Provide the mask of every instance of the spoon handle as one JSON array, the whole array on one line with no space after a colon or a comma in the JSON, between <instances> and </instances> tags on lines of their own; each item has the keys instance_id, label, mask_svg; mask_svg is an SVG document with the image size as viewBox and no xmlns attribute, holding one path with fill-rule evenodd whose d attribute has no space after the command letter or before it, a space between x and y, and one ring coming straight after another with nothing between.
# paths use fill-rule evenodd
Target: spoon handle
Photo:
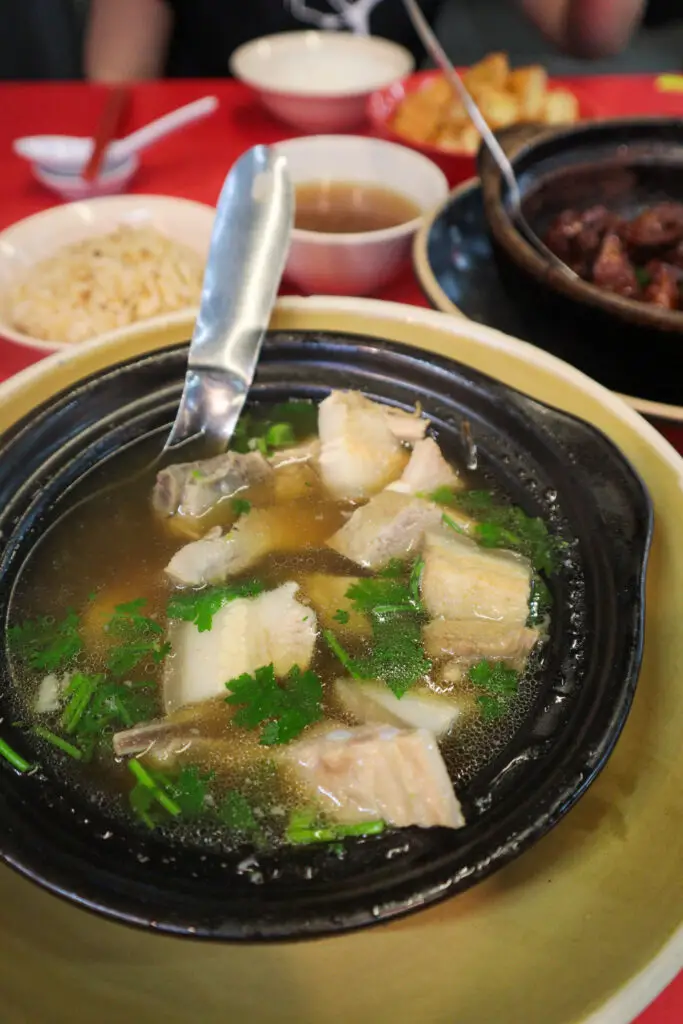
<instances>
[{"instance_id":1,"label":"spoon handle","mask_svg":"<svg viewBox=\"0 0 683 1024\"><path fill-rule=\"evenodd\" d=\"M151 122L115 143L111 146L109 155L117 160L121 160L139 152L166 136L186 126L210 115L216 110L219 104L216 96L207 96L203 98L183 106Z\"/></svg>"},{"instance_id":2,"label":"spoon handle","mask_svg":"<svg viewBox=\"0 0 683 1024\"><path fill-rule=\"evenodd\" d=\"M188 356L188 370L179 410L166 449L202 434L222 451L228 445L252 383L261 348L285 265L294 217L294 194L284 155L267 146L256 146L242 156L228 174L219 199L204 279L199 312Z\"/></svg>"},{"instance_id":3,"label":"spoon handle","mask_svg":"<svg viewBox=\"0 0 683 1024\"><path fill-rule=\"evenodd\" d=\"M516 209L521 208L521 197L513 169L507 157L472 96L446 54L415 0L402 0L417 33L430 56L440 68L460 98L469 116L495 160L507 183L511 200Z\"/></svg>"},{"instance_id":4,"label":"spoon handle","mask_svg":"<svg viewBox=\"0 0 683 1024\"><path fill-rule=\"evenodd\" d=\"M548 248L531 227L524 214L522 207L522 199L516 176L511 163L495 135L489 126L474 99L438 41L415 0L403 0L404 6L419 37L430 55L443 72L445 76L461 99L470 118L481 135L484 144L495 161L508 188L511 217L517 228L526 241L545 257L550 265L572 279L577 277L576 273Z\"/></svg>"}]
</instances>

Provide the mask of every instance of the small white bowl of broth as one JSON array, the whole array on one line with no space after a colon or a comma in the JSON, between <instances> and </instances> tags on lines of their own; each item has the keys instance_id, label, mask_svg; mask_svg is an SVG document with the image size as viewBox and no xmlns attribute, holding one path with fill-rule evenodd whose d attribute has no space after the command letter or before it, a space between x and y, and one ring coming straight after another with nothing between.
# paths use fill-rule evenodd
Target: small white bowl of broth
<instances>
[{"instance_id":1,"label":"small white bowl of broth","mask_svg":"<svg viewBox=\"0 0 683 1024\"><path fill-rule=\"evenodd\" d=\"M286 157L295 189L296 202L295 223L285 274L288 281L305 293L360 296L374 293L393 278L409 263L413 237L427 214L444 200L448 193L448 182L441 170L427 158L411 149L381 140L354 136L312 136L287 141L276 146Z\"/></svg>"}]
</instances>

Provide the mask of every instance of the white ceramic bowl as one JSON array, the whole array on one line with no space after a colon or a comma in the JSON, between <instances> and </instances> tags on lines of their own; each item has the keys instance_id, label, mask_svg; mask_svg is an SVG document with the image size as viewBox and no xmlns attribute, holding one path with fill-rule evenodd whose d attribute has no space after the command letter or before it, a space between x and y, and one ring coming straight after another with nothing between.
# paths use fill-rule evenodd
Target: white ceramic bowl
<instances>
[{"instance_id":1,"label":"white ceramic bowl","mask_svg":"<svg viewBox=\"0 0 683 1024\"><path fill-rule=\"evenodd\" d=\"M296 138L277 145L277 149L286 156L294 185L315 182L350 182L383 187L401 194L414 201L423 214L404 224L380 230L343 234L294 229L285 274L288 279L306 293L337 295L368 295L374 292L398 273L410 260L412 240L425 215L446 199L448 188L446 177L434 163L412 149L378 139L350 136L320 136Z\"/></svg>"},{"instance_id":2,"label":"white ceramic bowl","mask_svg":"<svg viewBox=\"0 0 683 1024\"><path fill-rule=\"evenodd\" d=\"M263 37L239 47L231 57L230 68L234 76L254 89L267 109L279 119L304 131L345 130L355 128L365 120L368 97L374 92L409 74L415 65L411 54L399 45L381 38L340 32L301 31Z\"/></svg>"},{"instance_id":3,"label":"white ceramic bowl","mask_svg":"<svg viewBox=\"0 0 683 1024\"><path fill-rule=\"evenodd\" d=\"M138 157L129 157L109 167L105 165L98 177L92 181L87 181L79 174L58 171L38 164L31 164L31 170L37 180L47 188L68 202L118 194L124 191L138 170L139 162Z\"/></svg>"},{"instance_id":4,"label":"white ceramic bowl","mask_svg":"<svg viewBox=\"0 0 683 1024\"><path fill-rule=\"evenodd\" d=\"M9 323L5 297L8 289L35 264L53 255L64 246L112 232L122 224L152 227L169 238L193 247L203 259L207 258L215 211L213 207L186 199L149 195L132 195L98 198L58 206L18 222L0 233L0 336L20 344L46 351L74 348L73 344L42 341L17 331ZM186 319L190 311L186 309L148 319L148 323L170 323L177 319Z\"/></svg>"}]
</instances>

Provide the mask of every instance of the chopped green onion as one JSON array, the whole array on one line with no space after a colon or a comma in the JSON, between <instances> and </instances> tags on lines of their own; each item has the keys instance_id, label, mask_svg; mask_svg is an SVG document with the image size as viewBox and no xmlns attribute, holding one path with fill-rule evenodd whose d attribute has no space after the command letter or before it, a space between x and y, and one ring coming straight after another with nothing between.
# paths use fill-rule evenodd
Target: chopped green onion
<instances>
[{"instance_id":1,"label":"chopped green onion","mask_svg":"<svg viewBox=\"0 0 683 1024\"><path fill-rule=\"evenodd\" d=\"M331 631L327 630L323 630L323 636L330 649L350 675L355 678L362 678L355 667L354 660L344 648Z\"/></svg>"},{"instance_id":2,"label":"chopped green onion","mask_svg":"<svg viewBox=\"0 0 683 1024\"><path fill-rule=\"evenodd\" d=\"M69 735L74 732L86 711L99 682L99 677L92 677L77 673L72 679L66 691L66 695L70 695L70 699L63 712L61 719L61 725Z\"/></svg>"},{"instance_id":3,"label":"chopped green onion","mask_svg":"<svg viewBox=\"0 0 683 1024\"><path fill-rule=\"evenodd\" d=\"M31 731L37 736L45 740L71 757L77 760L82 759L83 754L80 749L49 730L41 726L35 726Z\"/></svg>"},{"instance_id":4,"label":"chopped green onion","mask_svg":"<svg viewBox=\"0 0 683 1024\"><path fill-rule=\"evenodd\" d=\"M288 423L275 423L267 429L265 436L265 442L268 447L274 448L292 445L296 443L296 437L292 426Z\"/></svg>"},{"instance_id":5,"label":"chopped green onion","mask_svg":"<svg viewBox=\"0 0 683 1024\"><path fill-rule=\"evenodd\" d=\"M28 762L19 754L5 741L0 738L0 755L15 768L22 773L30 770L32 765Z\"/></svg>"},{"instance_id":6,"label":"chopped green onion","mask_svg":"<svg viewBox=\"0 0 683 1024\"><path fill-rule=\"evenodd\" d=\"M410 575L409 586L411 599L416 608L421 607L421 598L420 591L422 576L425 565L424 559L418 558L414 564Z\"/></svg>"},{"instance_id":7,"label":"chopped green onion","mask_svg":"<svg viewBox=\"0 0 683 1024\"><path fill-rule=\"evenodd\" d=\"M442 523L459 534L466 535L466 531L456 523L454 519L446 513L443 513L441 519Z\"/></svg>"},{"instance_id":8,"label":"chopped green onion","mask_svg":"<svg viewBox=\"0 0 683 1024\"><path fill-rule=\"evenodd\" d=\"M181 815L181 807L160 787L137 759L133 759L127 763L130 770L140 784L150 791L155 800L171 815L176 816Z\"/></svg>"},{"instance_id":9,"label":"chopped green onion","mask_svg":"<svg viewBox=\"0 0 683 1024\"><path fill-rule=\"evenodd\" d=\"M385 830L386 826L384 820L377 820L352 824L325 823L316 811L294 811L290 816L289 824L285 834L286 841L294 845L301 845L319 842L334 842L344 838L361 837L380 834Z\"/></svg>"}]
</instances>

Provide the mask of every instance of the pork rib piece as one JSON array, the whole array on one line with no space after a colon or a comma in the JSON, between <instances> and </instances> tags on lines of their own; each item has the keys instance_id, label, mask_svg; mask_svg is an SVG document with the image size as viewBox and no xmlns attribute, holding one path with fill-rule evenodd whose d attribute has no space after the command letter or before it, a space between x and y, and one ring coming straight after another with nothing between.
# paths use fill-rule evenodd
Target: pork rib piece
<instances>
[{"instance_id":1,"label":"pork rib piece","mask_svg":"<svg viewBox=\"0 0 683 1024\"><path fill-rule=\"evenodd\" d=\"M298 583L288 582L278 588L251 598L239 598L228 603L213 616L212 628L201 633L193 622L172 621L167 635L173 651L164 662L163 694L166 713L190 704L230 693L225 684L245 673L252 674L258 668L273 664L276 676L282 677L295 665L305 670L311 662L317 634L317 621L313 609L297 601Z\"/></svg>"},{"instance_id":2,"label":"pork rib piece","mask_svg":"<svg viewBox=\"0 0 683 1024\"><path fill-rule=\"evenodd\" d=\"M458 829L466 823L434 735L425 729L399 729L391 726L382 725L334 730L294 744L285 752L298 777L324 811L339 822L352 823L381 819L398 827L414 825L422 827L441 826Z\"/></svg>"}]
</instances>

